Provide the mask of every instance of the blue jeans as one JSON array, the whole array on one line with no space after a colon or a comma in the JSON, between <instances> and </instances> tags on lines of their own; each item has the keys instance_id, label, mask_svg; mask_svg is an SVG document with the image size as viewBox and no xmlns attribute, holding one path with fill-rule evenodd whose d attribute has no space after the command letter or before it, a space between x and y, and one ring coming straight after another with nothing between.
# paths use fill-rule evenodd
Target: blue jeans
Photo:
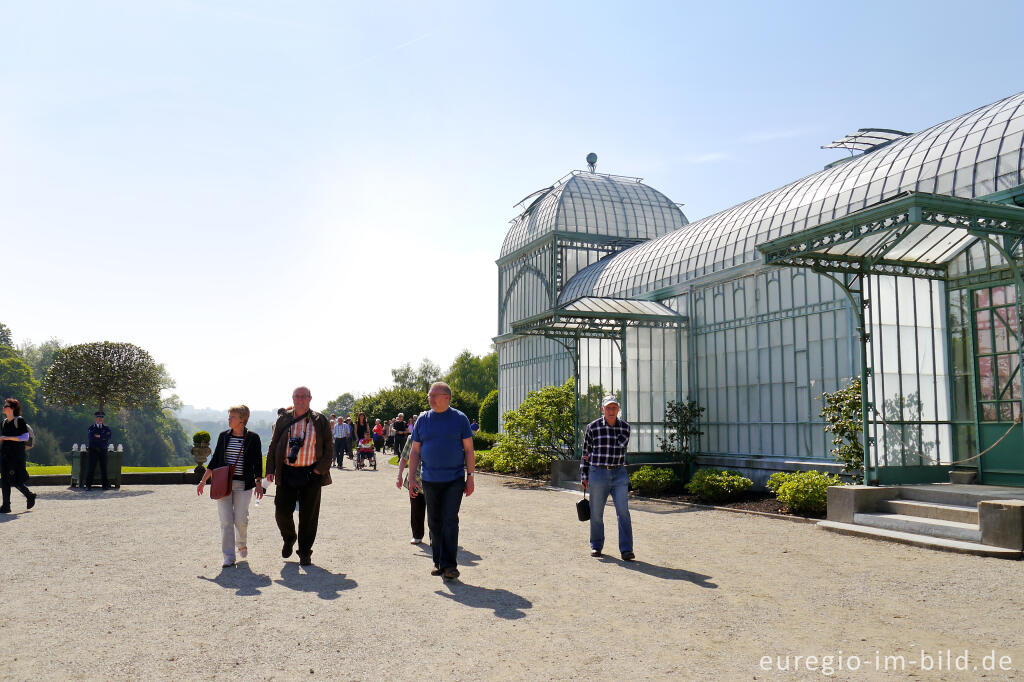
<instances>
[{"instance_id":1,"label":"blue jeans","mask_svg":"<svg viewBox=\"0 0 1024 682\"><path fill-rule=\"evenodd\" d=\"M589 484L591 516L590 521L590 544L592 549L602 551L605 539L603 515L609 492L612 498L618 522L618 536L620 553L633 552L633 541L631 520L628 508L628 478L625 465L614 469L604 469L592 466L589 471Z\"/></svg>"},{"instance_id":2,"label":"blue jeans","mask_svg":"<svg viewBox=\"0 0 1024 682\"><path fill-rule=\"evenodd\" d=\"M422 493L426 501L427 523L430 532L431 546L434 563L439 569L455 568L457 564L456 558L458 549L459 513L465 488L465 479L460 478L447 482L422 481Z\"/></svg>"}]
</instances>

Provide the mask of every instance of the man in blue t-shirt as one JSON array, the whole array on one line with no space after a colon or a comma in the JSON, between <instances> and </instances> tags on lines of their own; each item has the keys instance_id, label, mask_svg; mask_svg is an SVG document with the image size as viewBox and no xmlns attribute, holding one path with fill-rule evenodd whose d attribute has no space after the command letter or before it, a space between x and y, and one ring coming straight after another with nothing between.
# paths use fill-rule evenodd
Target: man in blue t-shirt
<instances>
[{"instance_id":1,"label":"man in blue t-shirt","mask_svg":"<svg viewBox=\"0 0 1024 682\"><path fill-rule=\"evenodd\" d=\"M425 499L434 565L431 575L441 575L446 581L459 577L456 558L458 546L459 512L463 495L468 496L473 493L475 460L470 422L466 415L450 406L452 395L450 385L438 381L429 388L428 399L431 409L421 414L413 426L409 470L415 472L422 458L422 489ZM410 476L409 495L414 496L419 490L414 477Z\"/></svg>"}]
</instances>

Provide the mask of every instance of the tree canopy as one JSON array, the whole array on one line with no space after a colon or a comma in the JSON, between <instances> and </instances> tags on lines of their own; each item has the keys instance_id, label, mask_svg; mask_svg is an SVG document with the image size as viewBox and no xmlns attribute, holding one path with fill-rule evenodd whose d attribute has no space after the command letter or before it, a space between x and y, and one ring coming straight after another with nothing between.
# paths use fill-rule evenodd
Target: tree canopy
<instances>
[{"instance_id":1,"label":"tree canopy","mask_svg":"<svg viewBox=\"0 0 1024 682\"><path fill-rule=\"evenodd\" d=\"M391 370L395 388L415 389L426 392L432 383L441 379L441 372L439 367L427 358L423 358L418 368L413 369L409 362Z\"/></svg>"},{"instance_id":2,"label":"tree canopy","mask_svg":"<svg viewBox=\"0 0 1024 682\"><path fill-rule=\"evenodd\" d=\"M345 416L352 412L355 399L351 393L345 392L333 400L329 401L324 411L327 414L335 414Z\"/></svg>"},{"instance_id":3,"label":"tree canopy","mask_svg":"<svg viewBox=\"0 0 1024 682\"><path fill-rule=\"evenodd\" d=\"M474 395L481 402L492 391L497 389L498 379L497 352L493 351L486 356L475 356L468 350L464 350L455 358L444 379L454 389L458 389Z\"/></svg>"},{"instance_id":4,"label":"tree canopy","mask_svg":"<svg viewBox=\"0 0 1024 682\"><path fill-rule=\"evenodd\" d=\"M0 346L0 401L6 398L17 398L21 404L26 417L32 416L36 410L35 399L39 384L34 379L31 368L18 354L15 350L8 346Z\"/></svg>"},{"instance_id":5,"label":"tree canopy","mask_svg":"<svg viewBox=\"0 0 1024 682\"><path fill-rule=\"evenodd\" d=\"M132 409L158 404L161 390L174 386L162 366L155 363L147 351L130 343L95 342L65 347L58 352L43 382L43 394L49 404L67 407L93 404L101 410L116 407Z\"/></svg>"}]
</instances>

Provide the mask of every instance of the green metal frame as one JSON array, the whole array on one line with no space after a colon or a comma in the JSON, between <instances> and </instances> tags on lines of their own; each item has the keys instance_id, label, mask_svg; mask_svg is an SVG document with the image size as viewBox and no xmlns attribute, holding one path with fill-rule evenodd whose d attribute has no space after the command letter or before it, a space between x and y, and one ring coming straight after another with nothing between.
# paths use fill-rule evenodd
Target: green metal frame
<instances>
[{"instance_id":1,"label":"green metal frame","mask_svg":"<svg viewBox=\"0 0 1024 682\"><path fill-rule=\"evenodd\" d=\"M865 483L880 483L892 478L904 478L904 472L889 471L880 476L878 467L875 439L869 435L870 409L874 407L867 399L868 378L873 370L869 365L868 345L871 339L870 322L865 313L871 303L865 295L865 280L873 275L919 278L949 282L948 263L976 241L984 242L1001 254L1017 287L1017 311L1023 311L1024 279L1014 256L1024 245L1024 208L987 201L921 193L905 193L887 201L819 226L757 245L765 263L771 265L806 267L835 281L848 296L857 319L861 350L863 442L865 457ZM946 228L962 232L976 239L934 261L887 258L887 254L911 235L929 229ZM869 238L874 243L861 255L828 253L842 245L852 246ZM932 467L900 467L906 469L928 469L928 473L909 476L915 480L932 479L949 464ZM947 373L947 396L951 389L952 377ZM1020 361L1024 367L1024 352L1022 348Z\"/></svg>"}]
</instances>

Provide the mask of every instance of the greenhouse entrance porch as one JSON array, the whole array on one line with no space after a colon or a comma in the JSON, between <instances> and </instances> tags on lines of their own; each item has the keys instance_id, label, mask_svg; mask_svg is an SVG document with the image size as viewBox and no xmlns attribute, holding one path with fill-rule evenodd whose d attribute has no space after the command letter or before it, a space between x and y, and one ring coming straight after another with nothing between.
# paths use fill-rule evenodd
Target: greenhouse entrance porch
<instances>
[{"instance_id":1,"label":"greenhouse entrance porch","mask_svg":"<svg viewBox=\"0 0 1024 682\"><path fill-rule=\"evenodd\" d=\"M1020 560L1024 546L1024 488L1003 486L959 484L919 484L888 486L842 486L829 489L827 520L818 523L822 528L840 533L870 537L946 551Z\"/></svg>"},{"instance_id":2,"label":"greenhouse entrance porch","mask_svg":"<svg viewBox=\"0 0 1024 682\"><path fill-rule=\"evenodd\" d=\"M870 485L948 482L951 472L973 472L980 485L1024 486L1024 438L1021 426L1021 293L1024 289L1020 268L1024 238L1024 208L990 201L909 192L822 225L758 245L766 264L806 267L839 283L851 302L859 336L865 483Z\"/></svg>"}]
</instances>

